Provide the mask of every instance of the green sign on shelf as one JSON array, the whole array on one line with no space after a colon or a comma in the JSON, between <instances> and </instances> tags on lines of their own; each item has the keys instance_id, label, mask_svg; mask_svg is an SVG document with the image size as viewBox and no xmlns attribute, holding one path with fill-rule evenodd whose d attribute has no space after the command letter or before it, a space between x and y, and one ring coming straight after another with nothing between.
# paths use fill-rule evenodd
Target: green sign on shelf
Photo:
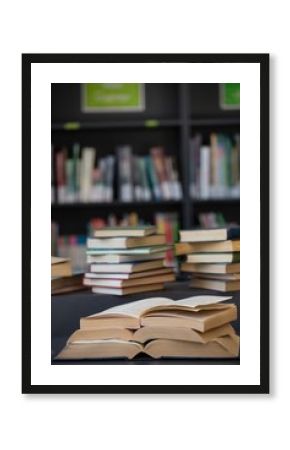
<instances>
[{"instance_id":1,"label":"green sign on shelf","mask_svg":"<svg viewBox=\"0 0 290 450\"><path fill-rule=\"evenodd\" d=\"M240 83L224 83L220 85L220 104L221 108L226 109L239 109L240 107Z\"/></svg>"},{"instance_id":2,"label":"green sign on shelf","mask_svg":"<svg viewBox=\"0 0 290 450\"><path fill-rule=\"evenodd\" d=\"M82 112L120 112L141 111L145 109L145 102L144 85L139 83L106 83L102 84L98 83L88 83L82 85Z\"/></svg>"}]
</instances>

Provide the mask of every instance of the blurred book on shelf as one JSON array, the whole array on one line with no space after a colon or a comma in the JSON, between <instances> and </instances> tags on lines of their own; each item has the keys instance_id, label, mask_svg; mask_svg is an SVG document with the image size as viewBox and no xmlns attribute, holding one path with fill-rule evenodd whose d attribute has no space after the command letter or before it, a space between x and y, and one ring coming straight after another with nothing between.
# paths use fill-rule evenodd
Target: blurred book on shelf
<instances>
[{"instance_id":1,"label":"blurred book on shelf","mask_svg":"<svg viewBox=\"0 0 290 450\"><path fill-rule=\"evenodd\" d=\"M233 137L223 134L211 133L209 139L209 144L205 145L201 134L196 134L190 141L190 193L192 198L200 199L239 198L240 194L240 180L239 176L240 170L240 137L238 133Z\"/></svg>"},{"instance_id":2,"label":"blurred book on shelf","mask_svg":"<svg viewBox=\"0 0 290 450\"><path fill-rule=\"evenodd\" d=\"M60 204L72 203L109 202L116 200L121 202L146 201L154 200L158 201L165 200L181 200L182 196L181 184L175 156L167 154L163 147L154 147L148 150L148 155L134 155L132 146L124 145L116 147L114 155L99 156L96 147L82 147L76 142L71 148L66 147L52 148L52 203L56 202Z\"/></svg>"},{"instance_id":3,"label":"blurred book on shelf","mask_svg":"<svg viewBox=\"0 0 290 450\"><path fill-rule=\"evenodd\" d=\"M223 214L220 212L208 212L204 213L199 213L198 216L198 220L201 228L216 228L226 226L226 221Z\"/></svg>"},{"instance_id":4,"label":"blurred book on shelf","mask_svg":"<svg viewBox=\"0 0 290 450\"><path fill-rule=\"evenodd\" d=\"M238 226L238 223L236 222L231 221L227 221L223 213L221 212L216 212L208 211L210 212L206 212L198 213L197 216L199 227L203 229L217 228L230 227Z\"/></svg>"},{"instance_id":5,"label":"blurred book on shelf","mask_svg":"<svg viewBox=\"0 0 290 450\"><path fill-rule=\"evenodd\" d=\"M55 222L51 222L51 229L52 230L51 237L51 254L56 255L57 257L69 259L71 264L72 270L74 272L84 271L86 263L86 235L77 235L73 234L69 235L60 235L59 232L58 226Z\"/></svg>"}]
</instances>

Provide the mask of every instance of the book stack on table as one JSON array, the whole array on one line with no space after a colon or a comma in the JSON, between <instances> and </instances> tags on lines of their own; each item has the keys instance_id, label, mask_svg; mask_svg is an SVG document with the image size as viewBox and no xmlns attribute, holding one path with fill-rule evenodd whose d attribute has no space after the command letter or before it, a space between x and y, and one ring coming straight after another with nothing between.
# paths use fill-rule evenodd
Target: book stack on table
<instances>
[{"instance_id":1,"label":"book stack on table","mask_svg":"<svg viewBox=\"0 0 290 450\"><path fill-rule=\"evenodd\" d=\"M240 290L240 227L232 227L234 228L195 230L185 230L180 232L181 242L176 245L176 255L186 255L186 261L181 266L181 271L192 273L191 287L209 289L225 292Z\"/></svg>"},{"instance_id":2,"label":"book stack on table","mask_svg":"<svg viewBox=\"0 0 290 450\"><path fill-rule=\"evenodd\" d=\"M120 295L124 295L149 291L160 290L164 288L164 283L174 281L175 275L172 269L165 266L165 261L166 251L171 247L166 244L165 235L160 234L156 234L156 228L152 226L145 227L112 227L102 228L94 231L94 236L87 239L87 261L90 266L89 272L86 273L84 279L84 285L92 287L92 293L98 293Z\"/></svg>"},{"instance_id":3,"label":"book stack on table","mask_svg":"<svg viewBox=\"0 0 290 450\"><path fill-rule=\"evenodd\" d=\"M71 335L62 351L58 355L55 359L97 359L126 358L131 359L140 354L144 354L155 359L164 358L236 358L239 354L239 339L230 323L237 319L237 309L235 304L223 302L232 298L208 295L191 297L175 301L168 298L150 298L116 306L99 313L80 319L80 328Z\"/></svg>"},{"instance_id":4,"label":"book stack on table","mask_svg":"<svg viewBox=\"0 0 290 450\"><path fill-rule=\"evenodd\" d=\"M80 290L84 289L83 282L83 273L73 273L70 259L66 258L51 256L51 291L52 295L61 294Z\"/></svg>"}]
</instances>

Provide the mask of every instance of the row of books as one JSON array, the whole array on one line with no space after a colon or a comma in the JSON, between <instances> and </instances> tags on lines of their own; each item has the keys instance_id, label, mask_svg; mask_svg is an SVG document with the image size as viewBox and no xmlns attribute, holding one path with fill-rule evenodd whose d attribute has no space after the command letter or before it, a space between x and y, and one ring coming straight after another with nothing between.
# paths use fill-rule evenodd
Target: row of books
<instances>
[{"instance_id":1,"label":"row of books","mask_svg":"<svg viewBox=\"0 0 290 450\"><path fill-rule=\"evenodd\" d=\"M66 148L56 148L52 150L52 203L56 202L62 204L80 202L86 203L91 202L109 202L116 200L123 202L159 200L180 200L182 196L182 189L175 157L166 153L163 147L154 147L149 150L149 154L145 156L134 155L131 145L125 145L117 147L114 155L98 156L96 148L92 147L81 148L80 144L75 143L70 151Z\"/></svg>"},{"instance_id":2,"label":"row of books","mask_svg":"<svg viewBox=\"0 0 290 450\"><path fill-rule=\"evenodd\" d=\"M190 189L191 197L198 199L235 198L239 198L240 194L240 138L237 133L232 139L229 135L212 133L211 132L209 145L205 145L201 134L197 134L190 140L190 159L189 163L190 171Z\"/></svg>"},{"instance_id":3,"label":"row of books","mask_svg":"<svg viewBox=\"0 0 290 450\"><path fill-rule=\"evenodd\" d=\"M94 231L106 227L135 227L144 225L144 223L140 218L137 213L130 213L118 218L115 214L111 214L105 219L100 217L91 219L87 227L87 235L78 235L74 234L70 235L64 235L60 234L58 225L53 221L51 225L51 254L64 258L70 258L74 271L84 271L86 266L86 239L88 235L93 237ZM156 213L153 221L159 234L165 234L166 244L171 245L179 240L179 225L178 214L173 212ZM176 267L177 263L172 249L166 251L165 259L167 267Z\"/></svg>"}]
</instances>

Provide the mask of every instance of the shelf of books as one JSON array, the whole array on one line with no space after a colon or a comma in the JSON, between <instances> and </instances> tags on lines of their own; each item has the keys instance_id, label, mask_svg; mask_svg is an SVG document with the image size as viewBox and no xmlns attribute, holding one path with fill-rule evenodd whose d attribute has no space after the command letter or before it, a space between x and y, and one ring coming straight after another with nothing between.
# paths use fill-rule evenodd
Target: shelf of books
<instances>
[{"instance_id":1,"label":"shelf of books","mask_svg":"<svg viewBox=\"0 0 290 450\"><path fill-rule=\"evenodd\" d=\"M168 244L178 239L178 230L199 227L226 226L230 224L239 224L239 159L240 151L239 128L239 111L222 111L218 105L219 85L210 84L206 85L145 84L145 109L139 112L109 113L84 113L80 107L80 85L54 84L52 88L52 146L51 157L52 244L55 255L72 258L74 267L82 267L84 263L86 237L95 229L107 226L119 226L156 225L159 232L165 232Z\"/></svg>"}]
</instances>

